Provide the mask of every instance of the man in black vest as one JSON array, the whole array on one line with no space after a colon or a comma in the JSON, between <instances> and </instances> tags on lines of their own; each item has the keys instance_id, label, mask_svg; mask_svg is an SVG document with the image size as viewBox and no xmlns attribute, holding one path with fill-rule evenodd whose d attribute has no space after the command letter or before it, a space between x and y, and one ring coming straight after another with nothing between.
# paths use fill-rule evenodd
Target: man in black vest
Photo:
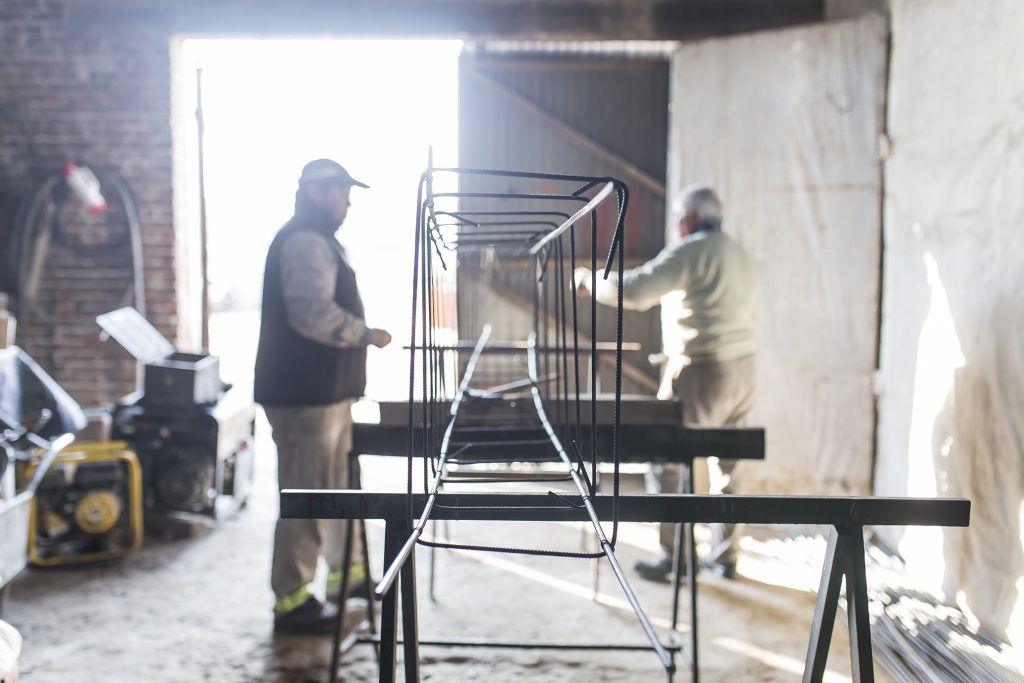
<instances>
[{"instance_id":1,"label":"man in black vest","mask_svg":"<svg viewBox=\"0 0 1024 683\"><path fill-rule=\"evenodd\" d=\"M261 328L255 370L255 400L264 407L278 452L279 487L284 488L347 488L348 459L351 446L351 405L365 390L367 346L385 347L392 339L387 331L367 327L355 275L334 235L347 216L351 186L367 188L333 160L318 159L303 167L296 196L295 216L282 227L269 249L264 276ZM271 581L275 596L275 630L304 633L330 633L337 614L336 604L345 599L338 594L344 570L350 573L350 586L365 578L364 566L341 567L345 528L341 521L279 519L276 526ZM320 601L309 590L321 554L328 564L327 604Z\"/></svg>"}]
</instances>

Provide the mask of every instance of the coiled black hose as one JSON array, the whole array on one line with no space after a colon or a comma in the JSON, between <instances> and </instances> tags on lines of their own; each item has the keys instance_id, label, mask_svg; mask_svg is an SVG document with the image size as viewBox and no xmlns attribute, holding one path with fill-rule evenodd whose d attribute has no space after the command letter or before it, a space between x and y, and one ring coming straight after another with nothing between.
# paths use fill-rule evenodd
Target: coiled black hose
<instances>
[{"instance_id":1,"label":"coiled black hose","mask_svg":"<svg viewBox=\"0 0 1024 683\"><path fill-rule=\"evenodd\" d=\"M86 245L74 239L60 222L61 209L69 199L70 191L64 181L63 173L55 172L40 182L17 213L10 237L10 269L16 276L17 314L24 319L31 318L47 322L55 322L39 301L39 293L46 274L51 243L80 256L101 256L128 248L131 260L132 277L122 295L108 305L105 311L131 304L145 316L144 265L139 214L137 204L130 189L122 177L114 172L93 169L108 203L118 202L122 207L127 225L126 237L115 242L98 245ZM113 215L109 207L105 215Z\"/></svg>"}]
</instances>

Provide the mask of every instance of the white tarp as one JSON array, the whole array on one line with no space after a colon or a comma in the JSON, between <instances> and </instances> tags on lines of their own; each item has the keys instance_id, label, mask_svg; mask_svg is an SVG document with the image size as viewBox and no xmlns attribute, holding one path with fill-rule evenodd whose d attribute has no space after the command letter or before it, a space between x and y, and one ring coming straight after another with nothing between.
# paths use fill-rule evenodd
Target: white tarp
<instances>
[{"instance_id":1,"label":"white tarp","mask_svg":"<svg viewBox=\"0 0 1024 683\"><path fill-rule=\"evenodd\" d=\"M1024 39L1024 3L1019 0L893 0L893 43L889 114L892 153L886 165L885 238L879 440L876 492L885 495L960 495L973 499L971 529L950 531L913 529L906 534L890 533L918 577L925 577L979 617L984 625L1018 643L1024 642L1024 554L1022 536L1024 489Z\"/></svg>"},{"instance_id":2,"label":"white tarp","mask_svg":"<svg viewBox=\"0 0 1024 683\"><path fill-rule=\"evenodd\" d=\"M764 308L760 342L756 422L767 428L767 463L748 466L739 479L742 492L867 494L870 490L874 427L873 375L876 365L881 229L881 168L877 150L884 105L887 26L883 17L872 15L862 20L704 41L680 47L673 60L668 194L691 182L707 181L719 190L725 206L725 229L751 250L761 267Z\"/></svg>"}]
</instances>

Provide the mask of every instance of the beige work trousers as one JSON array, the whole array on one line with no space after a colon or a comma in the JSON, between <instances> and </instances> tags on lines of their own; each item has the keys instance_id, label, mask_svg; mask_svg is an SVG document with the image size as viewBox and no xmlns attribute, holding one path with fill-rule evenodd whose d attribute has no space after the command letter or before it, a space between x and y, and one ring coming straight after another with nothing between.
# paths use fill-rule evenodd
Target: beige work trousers
<instances>
[{"instance_id":1,"label":"beige work trousers","mask_svg":"<svg viewBox=\"0 0 1024 683\"><path fill-rule=\"evenodd\" d=\"M694 362L682 369L673 384L675 394L682 404L682 420L684 425L707 426L745 426L755 393L755 356L749 356L733 360ZM735 563L738 538L733 524L711 524L712 542L708 559L714 562ZM655 493L675 493L680 491L682 465L662 464L652 465L647 480L648 491ZM707 461L701 457L693 462L694 493L707 493L711 490ZM675 524L664 523L659 526L659 540L663 551L671 556L675 539ZM726 460L718 463L722 474L726 479L720 488L722 493L731 493L735 483L732 476L736 461Z\"/></svg>"},{"instance_id":2,"label":"beige work trousers","mask_svg":"<svg viewBox=\"0 0 1024 683\"><path fill-rule=\"evenodd\" d=\"M278 488L348 489L349 458L352 445L351 399L342 402L321 406L297 407L266 407L265 411L272 430L278 453ZM319 556L323 556L330 572L340 571L346 539L347 520L279 519L276 526L271 574L271 587L278 598L286 597L313 581ZM359 533L353 539L353 558L362 558Z\"/></svg>"}]
</instances>

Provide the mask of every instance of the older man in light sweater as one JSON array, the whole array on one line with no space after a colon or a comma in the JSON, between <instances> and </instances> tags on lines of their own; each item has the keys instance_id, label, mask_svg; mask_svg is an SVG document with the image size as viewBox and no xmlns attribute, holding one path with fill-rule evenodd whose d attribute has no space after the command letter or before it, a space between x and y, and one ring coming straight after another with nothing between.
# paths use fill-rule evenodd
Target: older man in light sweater
<instances>
[{"instance_id":1,"label":"older man in light sweater","mask_svg":"<svg viewBox=\"0 0 1024 683\"><path fill-rule=\"evenodd\" d=\"M659 398L679 397L683 405L683 424L707 426L743 426L754 398L756 334L760 313L760 290L756 263L741 245L723 232L721 204L713 189L702 184L685 187L673 203L681 240L664 248L653 260L625 272L621 281L624 307L643 311L661 303L663 350L667 360ZM731 525L712 525L712 549L707 559L723 576L735 576L737 538ZM646 579L667 580L672 567L674 524L660 525L661 555L637 563L636 570ZM648 482L651 492L677 492L681 473L678 465L653 465ZM606 280L598 278L595 297L599 303L616 306L619 282L615 274ZM575 274L578 289L589 293L592 279L589 269L579 268ZM708 476L702 472L695 475L695 487L698 492L708 492ZM718 464L726 477L732 473L734 461L723 461ZM729 482L722 487L722 492L730 492Z\"/></svg>"}]
</instances>

